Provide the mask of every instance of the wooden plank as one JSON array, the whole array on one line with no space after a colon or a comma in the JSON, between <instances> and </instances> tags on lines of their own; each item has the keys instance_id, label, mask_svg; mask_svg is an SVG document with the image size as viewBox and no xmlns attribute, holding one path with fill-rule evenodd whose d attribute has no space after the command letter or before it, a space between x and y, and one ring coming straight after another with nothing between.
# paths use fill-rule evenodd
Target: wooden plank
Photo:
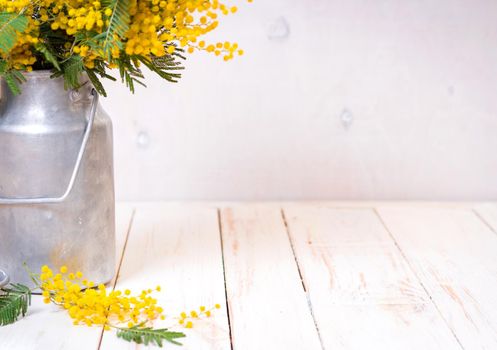
<instances>
[{"instance_id":1,"label":"wooden plank","mask_svg":"<svg viewBox=\"0 0 497 350\"><path fill-rule=\"evenodd\" d=\"M172 316L178 316L182 310L190 311L202 305L211 306L217 303L225 306L225 296L220 236L216 208L205 205L191 205L151 203L138 205L116 287L121 290L128 289L139 293L141 290L161 285L163 290L156 294L159 304L163 306L168 317L164 320L155 322L156 327L167 327L178 323ZM195 324L192 330L184 330L180 326L173 329L186 331L188 337L183 340L184 345L181 349L225 349L230 349L229 330L226 309L214 311L215 317ZM115 332L105 332L100 349L136 349L141 347L116 338Z\"/></svg>"},{"instance_id":2,"label":"wooden plank","mask_svg":"<svg viewBox=\"0 0 497 350\"><path fill-rule=\"evenodd\" d=\"M270 349L304 349L308 350L321 349L319 338L307 302L306 297L279 209L270 206L241 205L221 209L223 248L233 348L237 350Z\"/></svg>"},{"instance_id":3,"label":"wooden plank","mask_svg":"<svg viewBox=\"0 0 497 350\"><path fill-rule=\"evenodd\" d=\"M26 317L12 325L0 327L0 349L18 350L35 349L69 349L80 350L97 349L101 333L101 328L91 328L84 326L74 326L69 316L66 311L57 306L43 304L41 296L33 296L32 305ZM132 215L133 208L131 204L118 204L116 207L116 257L120 257L121 255ZM120 258L116 258L116 269L119 262Z\"/></svg>"},{"instance_id":4,"label":"wooden plank","mask_svg":"<svg viewBox=\"0 0 497 350\"><path fill-rule=\"evenodd\" d=\"M491 229L491 230L497 234L497 203L483 203L481 204L475 205L474 210L481 220L488 225Z\"/></svg>"},{"instance_id":5,"label":"wooden plank","mask_svg":"<svg viewBox=\"0 0 497 350\"><path fill-rule=\"evenodd\" d=\"M497 349L497 299L494 294L497 289L497 235L475 215L474 211L463 209L406 207L402 208L378 208L378 210L383 220L423 284L430 294L441 313L465 349Z\"/></svg>"},{"instance_id":6,"label":"wooden plank","mask_svg":"<svg viewBox=\"0 0 497 350\"><path fill-rule=\"evenodd\" d=\"M458 349L459 345L416 277L411 270L373 210L369 209L333 209L324 207L302 206L292 206L284 210L289 232L325 349Z\"/></svg>"}]
</instances>

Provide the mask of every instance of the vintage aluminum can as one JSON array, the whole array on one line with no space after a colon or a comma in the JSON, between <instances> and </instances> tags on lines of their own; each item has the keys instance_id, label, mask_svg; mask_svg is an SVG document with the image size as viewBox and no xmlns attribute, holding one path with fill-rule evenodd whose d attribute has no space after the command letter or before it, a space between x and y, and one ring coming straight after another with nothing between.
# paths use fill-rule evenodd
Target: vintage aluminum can
<instances>
[{"instance_id":1,"label":"vintage aluminum can","mask_svg":"<svg viewBox=\"0 0 497 350\"><path fill-rule=\"evenodd\" d=\"M100 283L109 282L113 277L115 265L115 210L113 164L113 140L111 120L98 103L98 96L86 77L82 77L82 86L76 90L65 90L63 78L50 78L50 71L36 71L24 74L27 80L21 85L22 93L15 97L2 80L0 104L0 267L9 275L12 282L32 285L23 263L36 273L45 264L57 269L63 265L74 271L81 271L87 279Z\"/></svg>"}]
</instances>

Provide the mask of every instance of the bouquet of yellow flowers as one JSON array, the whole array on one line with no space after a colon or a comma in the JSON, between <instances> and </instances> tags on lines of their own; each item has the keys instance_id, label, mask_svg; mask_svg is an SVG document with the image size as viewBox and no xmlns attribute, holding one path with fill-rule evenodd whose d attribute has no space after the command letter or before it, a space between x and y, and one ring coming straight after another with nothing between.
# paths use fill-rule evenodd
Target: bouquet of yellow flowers
<instances>
[{"instance_id":1,"label":"bouquet of yellow flowers","mask_svg":"<svg viewBox=\"0 0 497 350\"><path fill-rule=\"evenodd\" d=\"M67 88L78 88L80 74L86 73L99 93L106 96L105 90L100 80L104 78L115 80L107 71L117 67L122 80L133 93L136 84L144 85L141 67L144 66L167 81L176 82L181 75L177 71L182 69L181 60L185 58L185 54L197 51L206 51L222 57L226 61L244 53L236 43L226 42L206 43L201 37L217 28L220 15L228 15L237 11L237 6L228 6L215 0L8 0L0 0L0 73L14 94L20 93L19 85L24 79L22 71L49 69L53 71L54 77L63 76Z\"/></svg>"}]
</instances>

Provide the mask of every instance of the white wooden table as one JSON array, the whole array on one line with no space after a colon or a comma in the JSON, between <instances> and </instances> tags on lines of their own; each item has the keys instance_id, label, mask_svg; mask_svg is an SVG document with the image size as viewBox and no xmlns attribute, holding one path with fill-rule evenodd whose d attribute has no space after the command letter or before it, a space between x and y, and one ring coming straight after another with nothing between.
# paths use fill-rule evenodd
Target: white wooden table
<instances>
[{"instance_id":1,"label":"white wooden table","mask_svg":"<svg viewBox=\"0 0 497 350\"><path fill-rule=\"evenodd\" d=\"M164 285L158 299L169 315L176 315L181 311L219 303L223 306L215 317L188 330L183 348L167 345L170 349L299 349L497 349L497 203L480 203L305 202L298 203L119 203L117 217L118 251L117 277L108 287L139 290L159 284ZM28 316L15 324L0 328L0 349L133 349L141 347L117 339L113 332L73 325L66 313L53 306L44 305L39 297L35 297Z\"/></svg>"}]
</instances>

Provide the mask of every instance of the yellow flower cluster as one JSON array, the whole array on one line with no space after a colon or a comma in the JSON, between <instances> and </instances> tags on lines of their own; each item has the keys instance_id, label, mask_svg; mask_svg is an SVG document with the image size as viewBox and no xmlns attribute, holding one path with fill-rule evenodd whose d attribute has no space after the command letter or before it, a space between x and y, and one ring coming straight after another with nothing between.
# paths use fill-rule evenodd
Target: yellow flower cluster
<instances>
[{"instance_id":1,"label":"yellow flower cluster","mask_svg":"<svg viewBox=\"0 0 497 350\"><path fill-rule=\"evenodd\" d=\"M196 51L205 51L223 57L226 61L243 54L236 43L226 42L214 44L209 44L198 38L216 29L219 23L219 16L237 12L237 6L228 6L216 0L129 0L129 29L124 36L114 38L119 44L112 47L111 57L116 60L123 51L128 55L154 56L159 57L173 53L180 47L190 54ZM107 53L94 42L96 35L106 33L113 18L113 8L104 7L99 0L0 0L0 12L17 13L24 15L29 19L28 30L19 36L15 47L9 52L0 52L0 57L8 61L16 69L30 69L36 59L32 49L38 41L48 40L40 33L47 28L53 32L60 32L60 36L65 35L64 56L69 57L75 54L84 58L86 67L93 68L97 59L113 65Z\"/></svg>"},{"instance_id":2,"label":"yellow flower cluster","mask_svg":"<svg viewBox=\"0 0 497 350\"><path fill-rule=\"evenodd\" d=\"M81 272L69 273L67 266L62 266L59 273L55 273L46 265L41 268L41 272L39 276L40 286L45 303L54 303L67 310L75 325L83 324L89 326L103 326L106 331L112 328L133 327L137 325L151 325L157 319L165 320L164 309L157 305L157 299L150 295L155 291L151 289L144 290L138 295L133 295L131 291L127 289L123 291L117 290L108 292L103 284L95 286L93 282L85 280ZM182 312L178 318L178 325L191 329L195 320L204 317L211 317L213 309L220 309L220 304L216 304L208 310L204 305L200 307L198 311L192 310L189 314ZM159 293L162 287L158 286L154 290Z\"/></svg>"},{"instance_id":3,"label":"yellow flower cluster","mask_svg":"<svg viewBox=\"0 0 497 350\"><path fill-rule=\"evenodd\" d=\"M10 13L20 12L24 9L27 8L31 1L27 0L0 0L0 8L4 11Z\"/></svg>"},{"instance_id":4,"label":"yellow flower cluster","mask_svg":"<svg viewBox=\"0 0 497 350\"><path fill-rule=\"evenodd\" d=\"M211 317L212 315L212 311L215 309L219 309L221 308L220 304L215 304L215 306L209 309L208 309L204 306L200 306L199 311L193 310L188 314L185 311L180 314L178 323L186 328L193 328L193 324L194 320L201 318L202 316L207 317Z\"/></svg>"},{"instance_id":5,"label":"yellow flower cluster","mask_svg":"<svg viewBox=\"0 0 497 350\"><path fill-rule=\"evenodd\" d=\"M52 11L54 18L51 24L51 29L54 30L60 29L65 30L68 35L73 35L82 30L89 31L96 29L97 32L101 32L104 25L109 23L108 18L112 15L112 10L108 8L104 10L101 9L101 4L99 1L95 1L88 5L90 6L80 7L71 7L68 11L64 11L64 6L53 7Z\"/></svg>"},{"instance_id":6,"label":"yellow flower cluster","mask_svg":"<svg viewBox=\"0 0 497 350\"><path fill-rule=\"evenodd\" d=\"M136 1L130 12L133 17L132 24L127 34L127 40L125 49L127 54L142 54L147 55L151 53L156 56L163 56L165 52L172 53L176 50L176 44L182 47L186 47L188 52L193 53L196 49L210 52L214 50L207 50L205 45L196 45L198 38L214 30L218 25L218 18L219 14L227 15L238 11L236 6L230 8L216 0L210 1L196 0L153 0L151 1ZM229 47L235 47L234 51L224 47L220 50L218 56L222 51L226 60L233 58L237 44L229 44ZM238 54L244 54L239 49Z\"/></svg>"},{"instance_id":7,"label":"yellow flower cluster","mask_svg":"<svg viewBox=\"0 0 497 350\"><path fill-rule=\"evenodd\" d=\"M27 32L19 35L15 45L8 54L10 64L13 68L18 69L23 69L25 66L28 71L32 70L32 65L36 62L36 58L32 50L32 46L37 44L39 41L38 35L39 31L38 26L38 22L29 22ZM0 54L4 54L1 52L0 50Z\"/></svg>"},{"instance_id":8,"label":"yellow flower cluster","mask_svg":"<svg viewBox=\"0 0 497 350\"><path fill-rule=\"evenodd\" d=\"M107 291L105 286L101 284L94 289L94 283L83 279L82 272L72 273L67 273L67 267L63 266L60 270L60 273L54 274L48 266L43 266L40 275L42 293L45 303L52 302L67 309L75 325L84 324L89 326L96 325L104 326L106 330L113 326L124 325L131 327L137 324L147 324L158 318L164 319L163 309L157 305L157 300L151 296L152 289L142 291L140 295L134 297L129 290L121 291ZM160 287L156 287L156 291L160 291Z\"/></svg>"}]
</instances>

